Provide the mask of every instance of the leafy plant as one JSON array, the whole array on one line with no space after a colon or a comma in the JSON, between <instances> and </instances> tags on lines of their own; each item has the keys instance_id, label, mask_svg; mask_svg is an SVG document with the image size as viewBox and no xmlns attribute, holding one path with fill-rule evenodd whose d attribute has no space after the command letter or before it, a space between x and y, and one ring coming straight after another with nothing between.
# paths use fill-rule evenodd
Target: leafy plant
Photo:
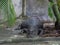
<instances>
[{"instance_id":1,"label":"leafy plant","mask_svg":"<svg viewBox=\"0 0 60 45\"><path fill-rule=\"evenodd\" d=\"M6 18L8 26L10 26L14 25L16 18L16 16L13 4L12 5L12 0L0 0L0 8L2 12L3 15L4 13L4 21Z\"/></svg>"},{"instance_id":2,"label":"leafy plant","mask_svg":"<svg viewBox=\"0 0 60 45\"><path fill-rule=\"evenodd\" d=\"M48 13L49 16L52 20L53 21L55 22L56 20L52 7L53 3L49 2Z\"/></svg>"},{"instance_id":3,"label":"leafy plant","mask_svg":"<svg viewBox=\"0 0 60 45\"><path fill-rule=\"evenodd\" d=\"M59 8L60 11L60 0L57 0L57 4Z\"/></svg>"}]
</instances>

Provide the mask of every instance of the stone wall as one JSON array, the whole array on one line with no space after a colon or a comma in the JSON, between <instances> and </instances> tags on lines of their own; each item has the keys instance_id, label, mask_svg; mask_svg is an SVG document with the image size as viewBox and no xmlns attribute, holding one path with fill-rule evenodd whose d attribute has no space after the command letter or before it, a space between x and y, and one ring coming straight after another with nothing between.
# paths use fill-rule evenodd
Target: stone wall
<instances>
[{"instance_id":1,"label":"stone wall","mask_svg":"<svg viewBox=\"0 0 60 45\"><path fill-rule=\"evenodd\" d=\"M17 18L22 12L22 0L12 0L16 13Z\"/></svg>"}]
</instances>

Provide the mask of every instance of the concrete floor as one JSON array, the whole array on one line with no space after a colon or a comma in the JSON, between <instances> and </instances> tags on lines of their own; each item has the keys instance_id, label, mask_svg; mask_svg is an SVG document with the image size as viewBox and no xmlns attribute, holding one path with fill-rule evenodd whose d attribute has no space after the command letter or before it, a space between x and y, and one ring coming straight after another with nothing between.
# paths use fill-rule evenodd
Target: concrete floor
<instances>
[{"instance_id":1,"label":"concrete floor","mask_svg":"<svg viewBox=\"0 0 60 45\"><path fill-rule=\"evenodd\" d=\"M60 41L51 41L49 42L26 42L16 43L12 43L4 44L0 44L1 45L60 45Z\"/></svg>"},{"instance_id":2,"label":"concrete floor","mask_svg":"<svg viewBox=\"0 0 60 45\"><path fill-rule=\"evenodd\" d=\"M16 43L12 43L0 44L1 45L60 45L60 41L54 41L53 42L53 38L51 39L52 41L48 41L44 42L39 41L37 42L38 41L34 42L35 41L31 42L24 42ZM6 39L12 35L13 35L11 31L0 29L0 40ZM60 40L60 38L58 39L59 40Z\"/></svg>"}]
</instances>

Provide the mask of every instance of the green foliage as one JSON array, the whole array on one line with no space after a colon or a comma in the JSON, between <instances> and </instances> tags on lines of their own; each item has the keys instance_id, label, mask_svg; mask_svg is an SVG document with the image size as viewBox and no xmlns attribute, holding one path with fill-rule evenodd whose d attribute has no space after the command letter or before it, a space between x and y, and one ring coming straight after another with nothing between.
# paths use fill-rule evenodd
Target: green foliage
<instances>
[{"instance_id":1,"label":"green foliage","mask_svg":"<svg viewBox=\"0 0 60 45\"><path fill-rule=\"evenodd\" d=\"M11 27L15 22L16 18L16 14L14 8L11 0L8 0L8 9L9 7L8 12L8 23Z\"/></svg>"},{"instance_id":2,"label":"green foliage","mask_svg":"<svg viewBox=\"0 0 60 45\"><path fill-rule=\"evenodd\" d=\"M60 13L58 9L57 2L58 2L60 1L60 0L51 0L49 1L53 3L53 4L52 8L57 21L58 26L60 23ZM60 3L58 3L58 4L59 4Z\"/></svg>"},{"instance_id":3,"label":"green foliage","mask_svg":"<svg viewBox=\"0 0 60 45\"><path fill-rule=\"evenodd\" d=\"M60 11L60 0L57 0L57 4L59 8Z\"/></svg>"},{"instance_id":4,"label":"green foliage","mask_svg":"<svg viewBox=\"0 0 60 45\"><path fill-rule=\"evenodd\" d=\"M6 16L7 16L8 8L7 9L8 5L7 2L9 1L6 0L0 0L0 12L4 17L3 21L7 19Z\"/></svg>"},{"instance_id":5,"label":"green foliage","mask_svg":"<svg viewBox=\"0 0 60 45\"><path fill-rule=\"evenodd\" d=\"M52 9L53 3L49 2L48 13L49 17L54 21L56 21L56 19L54 15L54 13Z\"/></svg>"},{"instance_id":6,"label":"green foliage","mask_svg":"<svg viewBox=\"0 0 60 45\"><path fill-rule=\"evenodd\" d=\"M4 16L4 21L6 19L8 23L7 22L8 26L10 26L14 25L16 19L16 15L15 12L14 7L11 0L0 0L0 8L2 12L2 13Z\"/></svg>"}]
</instances>

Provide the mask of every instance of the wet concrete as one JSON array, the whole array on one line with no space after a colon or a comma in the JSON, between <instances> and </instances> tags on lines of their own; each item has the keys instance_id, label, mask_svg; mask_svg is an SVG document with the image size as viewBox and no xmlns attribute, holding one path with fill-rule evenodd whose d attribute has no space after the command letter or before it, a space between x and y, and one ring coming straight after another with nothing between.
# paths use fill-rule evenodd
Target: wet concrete
<instances>
[{"instance_id":1,"label":"wet concrete","mask_svg":"<svg viewBox=\"0 0 60 45\"><path fill-rule=\"evenodd\" d=\"M16 43L12 43L4 44L0 44L1 45L60 45L60 41L51 41L49 42L26 42Z\"/></svg>"},{"instance_id":2,"label":"wet concrete","mask_svg":"<svg viewBox=\"0 0 60 45\"><path fill-rule=\"evenodd\" d=\"M28 42L23 41L25 42L14 43L10 43L0 44L1 45L59 45L60 43L60 41L56 41L59 40L60 40L60 38L49 38L44 39L40 38L43 40L47 40L48 41L36 41L30 42L32 41ZM7 38L13 35L11 30L8 30L0 29L0 40L1 40L9 39ZM50 42L49 40L50 39Z\"/></svg>"}]
</instances>

